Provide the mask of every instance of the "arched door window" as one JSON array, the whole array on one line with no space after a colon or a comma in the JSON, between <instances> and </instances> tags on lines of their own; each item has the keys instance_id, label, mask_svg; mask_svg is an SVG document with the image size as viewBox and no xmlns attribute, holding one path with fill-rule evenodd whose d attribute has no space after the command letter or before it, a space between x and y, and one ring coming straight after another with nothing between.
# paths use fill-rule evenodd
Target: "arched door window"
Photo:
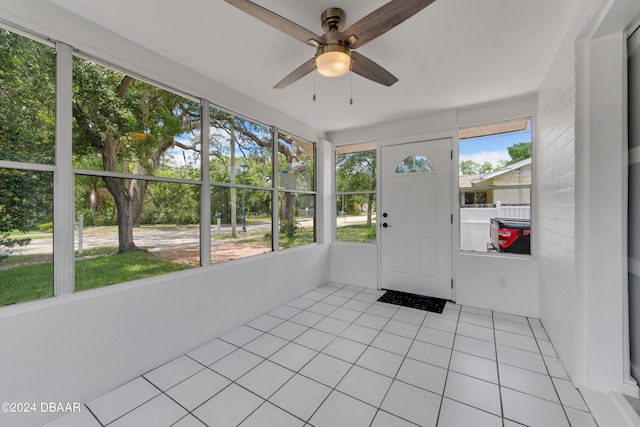
<instances>
[{"instance_id":1,"label":"arched door window","mask_svg":"<svg viewBox=\"0 0 640 427\"><path fill-rule=\"evenodd\" d=\"M396 174L419 173L431 172L435 171L435 166L431 160L424 156L418 155L414 155L405 158L396 167L395 172Z\"/></svg>"}]
</instances>

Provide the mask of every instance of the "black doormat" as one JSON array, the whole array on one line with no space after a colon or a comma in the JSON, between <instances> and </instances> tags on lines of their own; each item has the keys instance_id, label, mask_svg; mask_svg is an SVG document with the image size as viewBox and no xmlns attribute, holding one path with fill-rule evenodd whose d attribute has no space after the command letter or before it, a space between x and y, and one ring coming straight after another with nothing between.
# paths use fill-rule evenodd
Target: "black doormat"
<instances>
[{"instance_id":1,"label":"black doormat","mask_svg":"<svg viewBox=\"0 0 640 427\"><path fill-rule=\"evenodd\" d=\"M419 309L437 313L442 313L446 303L446 299L425 296L414 294L391 290L386 290L385 294L380 297L378 301L397 305Z\"/></svg>"}]
</instances>

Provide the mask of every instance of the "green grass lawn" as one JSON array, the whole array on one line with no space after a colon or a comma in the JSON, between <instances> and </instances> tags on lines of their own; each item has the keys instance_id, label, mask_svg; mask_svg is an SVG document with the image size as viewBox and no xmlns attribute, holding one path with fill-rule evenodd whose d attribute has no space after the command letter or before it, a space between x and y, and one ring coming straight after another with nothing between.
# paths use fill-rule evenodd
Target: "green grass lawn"
<instances>
[{"instance_id":1,"label":"green grass lawn","mask_svg":"<svg viewBox=\"0 0 640 427\"><path fill-rule=\"evenodd\" d=\"M165 274L171 272L191 268L187 265L175 263L156 257L150 253L141 251L103 256L88 259L76 260L76 290L79 291L127 281ZM20 265L0 271L0 306L15 303L45 298L52 295L53 283L52 277L53 270L51 261L36 264Z\"/></svg>"},{"instance_id":2,"label":"green grass lawn","mask_svg":"<svg viewBox=\"0 0 640 427\"><path fill-rule=\"evenodd\" d=\"M359 224L355 225L350 225L337 227L336 231L337 233L337 241L360 242L366 242L370 239L375 240L376 236L376 227L375 225L368 227L363 224Z\"/></svg>"},{"instance_id":3,"label":"green grass lawn","mask_svg":"<svg viewBox=\"0 0 640 427\"><path fill-rule=\"evenodd\" d=\"M304 245L309 244L314 242L314 235L313 228L309 228L300 230L290 237L288 237L283 233L279 233L279 246L282 248L290 248Z\"/></svg>"},{"instance_id":4,"label":"green grass lawn","mask_svg":"<svg viewBox=\"0 0 640 427\"><path fill-rule=\"evenodd\" d=\"M97 248L84 251L84 256L95 256L95 258L77 259L75 263L75 275L76 290L80 291L133 280L160 275L190 268L188 265L176 263L159 258L148 252L141 251L119 254L115 252L115 248ZM0 306L50 297L53 292L53 269L50 255L14 255L4 260L0 265L5 269L0 270ZM375 239L375 226L369 227L362 225L350 225L337 228L338 240L347 241L366 242L372 235ZM314 234L312 228L300 230L289 238L281 232L279 238L280 248L289 248L314 243ZM242 235L254 241L270 240L270 233L259 232ZM216 236L216 240L228 238L227 236Z\"/></svg>"}]
</instances>

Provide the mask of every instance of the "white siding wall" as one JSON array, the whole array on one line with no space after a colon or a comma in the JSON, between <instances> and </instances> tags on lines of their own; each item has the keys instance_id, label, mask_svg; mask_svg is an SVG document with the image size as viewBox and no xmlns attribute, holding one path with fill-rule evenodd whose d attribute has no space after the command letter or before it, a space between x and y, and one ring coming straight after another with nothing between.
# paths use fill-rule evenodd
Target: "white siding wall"
<instances>
[{"instance_id":1,"label":"white siding wall","mask_svg":"<svg viewBox=\"0 0 640 427\"><path fill-rule=\"evenodd\" d=\"M573 38L568 38L563 44L539 92L538 98L537 145L534 144L536 164L536 192L537 200L534 204L537 221L533 238L539 260L540 270L541 318L572 379L575 371L574 354L576 282L575 271L575 110L576 97L575 60Z\"/></svg>"},{"instance_id":2,"label":"white siding wall","mask_svg":"<svg viewBox=\"0 0 640 427\"><path fill-rule=\"evenodd\" d=\"M626 251L626 111L625 28L640 9L638 1L616 0L585 0L539 91L538 116L538 132L535 209L537 213L539 231L534 240L540 263L540 305L541 319L570 375L578 386L600 392L625 392L637 396L637 387L628 378Z\"/></svg>"},{"instance_id":3,"label":"white siding wall","mask_svg":"<svg viewBox=\"0 0 640 427\"><path fill-rule=\"evenodd\" d=\"M532 181L531 165L527 165L516 170L496 177L492 180L491 185L499 186L520 185L530 185ZM530 191L527 189L521 188L523 189L497 189L493 190L493 203L497 203L499 201L503 203L515 204L516 203L530 203Z\"/></svg>"}]
</instances>

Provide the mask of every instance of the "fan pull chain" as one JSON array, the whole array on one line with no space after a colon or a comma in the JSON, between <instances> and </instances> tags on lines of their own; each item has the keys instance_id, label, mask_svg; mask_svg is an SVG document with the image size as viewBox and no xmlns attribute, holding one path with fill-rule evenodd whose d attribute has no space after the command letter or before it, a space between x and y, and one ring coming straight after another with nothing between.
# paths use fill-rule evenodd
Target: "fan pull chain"
<instances>
[{"instance_id":1,"label":"fan pull chain","mask_svg":"<svg viewBox=\"0 0 640 427\"><path fill-rule=\"evenodd\" d=\"M352 64L351 62L350 69L350 105L353 105L353 72L351 68L352 68Z\"/></svg>"},{"instance_id":2,"label":"fan pull chain","mask_svg":"<svg viewBox=\"0 0 640 427\"><path fill-rule=\"evenodd\" d=\"M313 102L317 101L316 100L316 73L314 70L313 75Z\"/></svg>"}]
</instances>

